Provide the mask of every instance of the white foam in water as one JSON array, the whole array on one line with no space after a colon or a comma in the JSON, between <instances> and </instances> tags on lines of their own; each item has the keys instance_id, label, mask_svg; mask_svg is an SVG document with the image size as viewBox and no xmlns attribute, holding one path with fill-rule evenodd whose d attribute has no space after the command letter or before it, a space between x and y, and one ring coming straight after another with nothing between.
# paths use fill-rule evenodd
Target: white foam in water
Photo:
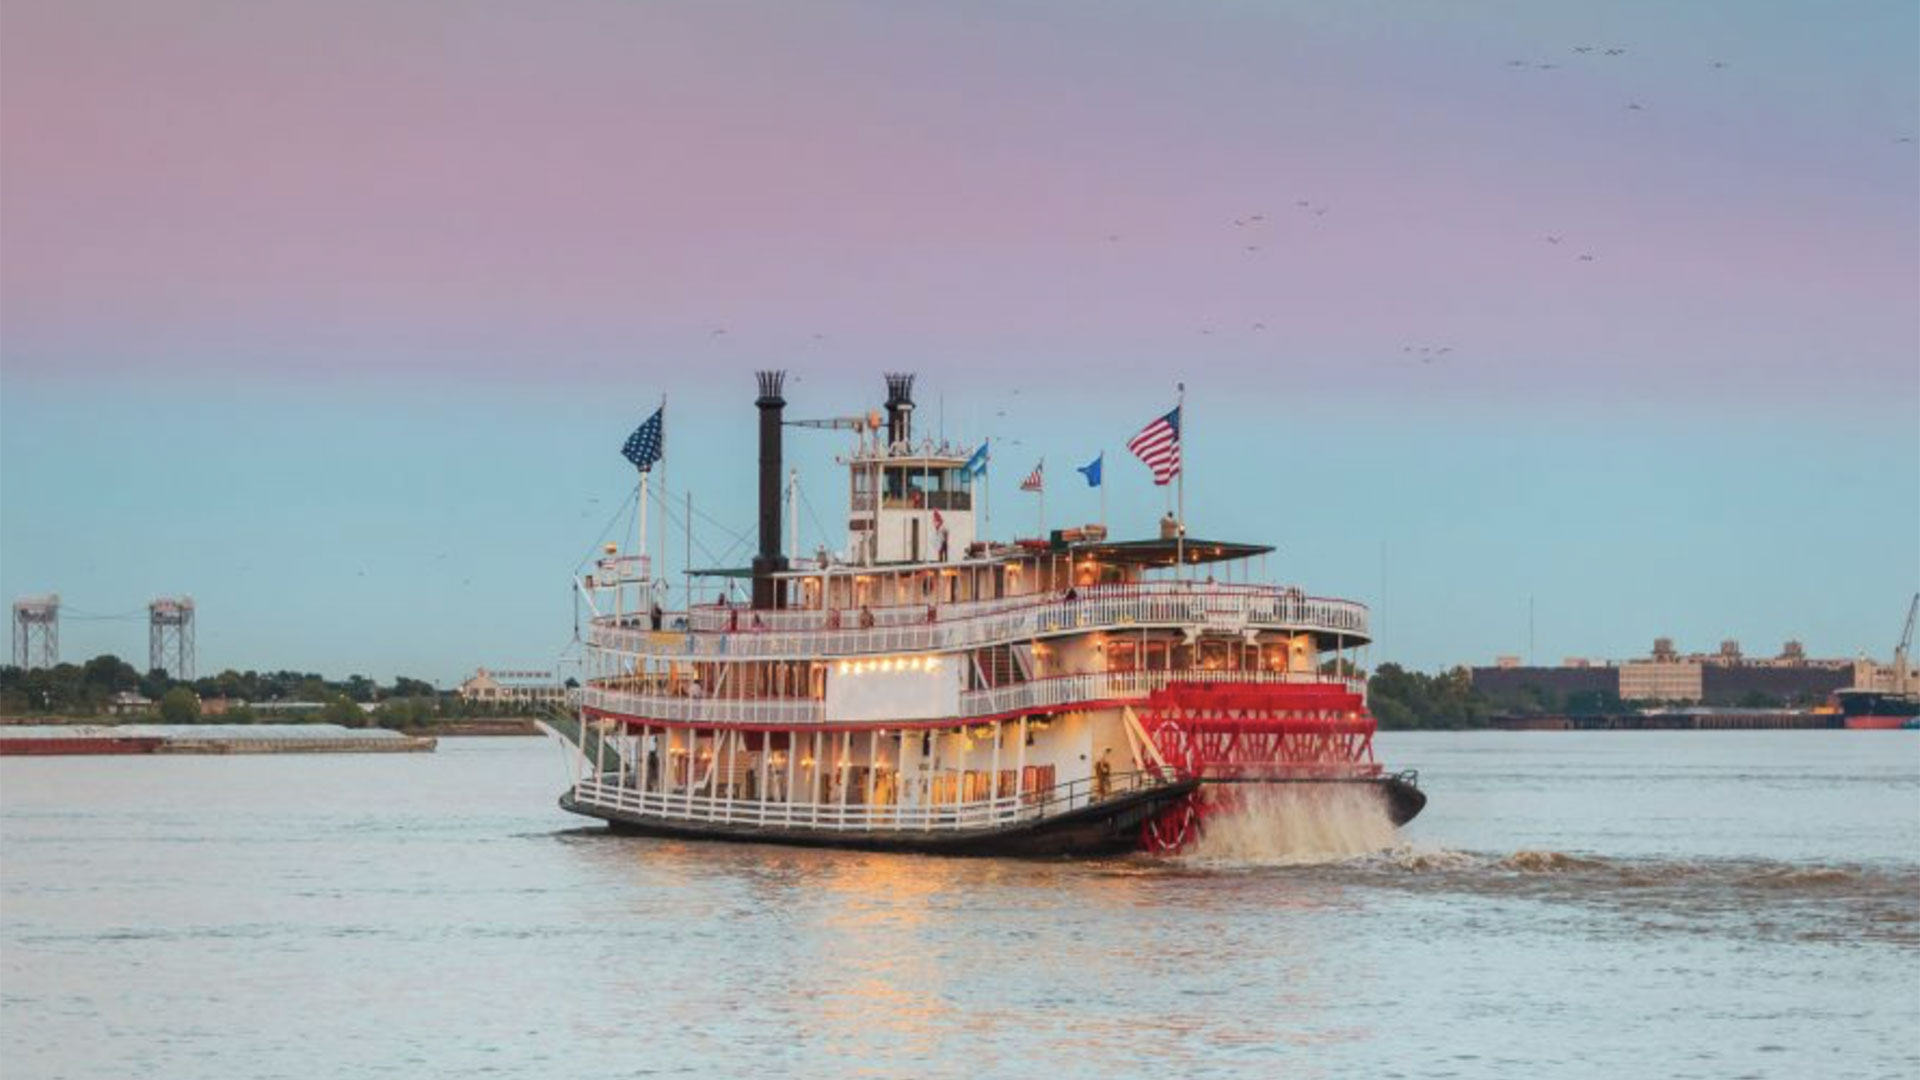
<instances>
[{"instance_id":1,"label":"white foam in water","mask_svg":"<svg viewBox=\"0 0 1920 1080\"><path fill-rule=\"evenodd\" d=\"M1291 783L1235 786L1228 797L1232 808L1207 816L1200 839L1184 854L1202 862L1298 865L1341 861L1392 848L1397 836L1381 792L1371 784Z\"/></svg>"}]
</instances>

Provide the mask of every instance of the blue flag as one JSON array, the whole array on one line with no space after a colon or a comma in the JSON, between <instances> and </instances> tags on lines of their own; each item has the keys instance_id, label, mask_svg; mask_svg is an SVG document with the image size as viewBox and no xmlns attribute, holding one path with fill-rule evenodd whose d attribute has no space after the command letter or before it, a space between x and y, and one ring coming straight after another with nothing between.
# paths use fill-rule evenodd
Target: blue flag
<instances>
[{"instance_id":1,"label":"blue flag","mask_svg":"<svg viewBox=\"0 0 1920 1080\"><path fill-rule=\"evenodd\" d=\"M987 469L989 456L989 441L984 441L963 466L963 470L971 478L980 476Z\"/></svg>"},{"instance_id":2,"label":"blue flag","mask_svg":"<svg viewBox=\"0 0 1920 1080\"><path fill-rule=\"evenodd\" d=\"M623 445L621 453L642 472L647 472L663 455L663 421L664 405L630 435Z\"/></svg>"},{"instance_id":3,"label":"blue flag","mask_svg":"<svg viewBox=\"0 0 1920 1080\"><path fill-rule=\"evenodd\" d=\"M1077 467L1077 471L1085 476L1089 487L1099 487L1102 483L1102 469L1104 453L1103 451L1094 461L1085 466Z\"/></svg>"}]
</instances>

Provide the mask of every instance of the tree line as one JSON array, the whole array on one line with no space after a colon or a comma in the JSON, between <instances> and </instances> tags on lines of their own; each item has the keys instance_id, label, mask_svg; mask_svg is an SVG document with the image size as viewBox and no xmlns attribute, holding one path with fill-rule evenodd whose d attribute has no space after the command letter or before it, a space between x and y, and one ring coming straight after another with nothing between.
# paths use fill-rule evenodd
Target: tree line
<instances>
[{"instance_id":1,"label":"tree line","mask_svg":"<svg viewBox=\"0 0 1920 1080\"><path fill-rule=\"evenodd\" d=\"M336 681L314 673L285 670L267 672L227 670L194 680L176 680L159 668L143 673L117 656L105 653L81 664L63 663L50 668L0 667L0 715L105 718L114 695L131 691L153 702L150 713L125 718L166 722L253 723L291 719L284 713L253 708L259 703L306 702L319 704L317 712L301 712L298 717L357 727L423 728L447 720L525 714L526 706L469 702L422 679L400 676L387 685L358 673ZM204 710L201 703L218 699L231 703L221 713Z\"/></svg>"},{"instance_id":2,"label":"tree line","mask_svg":"<svg viewBox=\"0 0 1920 1080\"><path fill-rule=\"evenodd\" d=\"M167 722L193 721L243 723L283 718L269 711L252 709L254 703L289 701L321 703L320 713L301 715L347 726L380 726L406 730L425 728L444 720L525 714L526 706L468 702L421 679L401 676L386 685L360 674L333 681L318 674L286 670L266 672L228 670L192 681L174 680L160 669L143 673L110 653L78 665L65 663L49 669L0 668L0 714L100 717L114 694L131 690L155 702L153 715ZM1462 666L1430 674L1383 662L1367 678L1369 705L1382 730L1483 728L1494 713L1580 712L1617 710L1626 705L1613 695L1550 695L1533 687L1496 698L1475 687L1469 670ZM223 713L203 715L199 703L214 698L237 703Z\"/></svg>"}]
</instances>

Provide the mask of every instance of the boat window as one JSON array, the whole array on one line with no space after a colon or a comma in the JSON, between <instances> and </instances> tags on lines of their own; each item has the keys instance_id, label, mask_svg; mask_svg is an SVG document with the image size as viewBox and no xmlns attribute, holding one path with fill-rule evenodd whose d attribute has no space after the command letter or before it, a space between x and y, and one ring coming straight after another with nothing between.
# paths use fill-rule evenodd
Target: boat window
<instances>
[{"instance_id":1,"label":"boat window","mask_svg":"<svg viewBox=\"0 0 1920 1080\"><path fill-rule=\"evenodd\" d=\"M971 510L970 478L959 468L927 468L897 465L885 467L881 504L886 508L909 509Z\"/></svg>"}]
</instances>

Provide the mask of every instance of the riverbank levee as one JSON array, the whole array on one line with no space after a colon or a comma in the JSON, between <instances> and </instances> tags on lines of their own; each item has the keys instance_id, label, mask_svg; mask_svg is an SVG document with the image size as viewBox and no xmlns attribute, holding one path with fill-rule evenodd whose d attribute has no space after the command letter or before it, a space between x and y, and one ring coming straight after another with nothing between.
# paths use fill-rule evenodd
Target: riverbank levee
<instances>
[{"instance_id":1,"label":"riverbank levee","mask_svg":"<svg viewBox=\"0 0 1920 1080\"><path fill-rule=\"evenodd\" d=\"M171 725L158 724L121 725L16 725L0 729L0 756L124 755L129 754L247 754L428 752L434 749L438 740L376 728L348 728L331 724L229 725L207 724Z\"/></svg>"}]
</instances>

